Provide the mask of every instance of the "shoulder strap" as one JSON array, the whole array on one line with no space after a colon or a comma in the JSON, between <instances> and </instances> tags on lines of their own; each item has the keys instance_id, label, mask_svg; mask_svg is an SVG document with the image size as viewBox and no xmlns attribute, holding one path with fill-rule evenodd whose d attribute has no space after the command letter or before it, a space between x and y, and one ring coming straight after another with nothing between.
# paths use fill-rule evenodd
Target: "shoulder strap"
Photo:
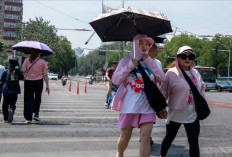
<instances>
[{"instance_id":1,"label":"shoulder strap","mask_svg":"<svg viewBox=\"0 0 232 157\"><path fill-rule=\"evenodd\" d=\"M7 69L7 75L6 80L11 80L9 79L10 77L10 71L11 70Z\"/></svg>"},{"instance_id":2,"label":"shoulder strap","mask_svg":"<svg viewBox=\"0 0 232 157\"><path fill-rule=\"evenodd\" d=\"M34 61L32 65L25 71L25 75L24 78L26 78L26 77L28 73L28 72L37 61L41 59L39 57L38 59Z\"/></svg>"},{"instance_id":3,"label":"shoulder strap","mask_svg":"<svg viewBox=\"0 0 232 157\"><path fill-rule=\"evenodd\" d=\"M191 89L193 93L193 95L200 95L199 91L198 90L191 80L190 79L188 75L187 75L183 69L181 69L182 73L183 74Z\"/></svg>"}]
</instances>

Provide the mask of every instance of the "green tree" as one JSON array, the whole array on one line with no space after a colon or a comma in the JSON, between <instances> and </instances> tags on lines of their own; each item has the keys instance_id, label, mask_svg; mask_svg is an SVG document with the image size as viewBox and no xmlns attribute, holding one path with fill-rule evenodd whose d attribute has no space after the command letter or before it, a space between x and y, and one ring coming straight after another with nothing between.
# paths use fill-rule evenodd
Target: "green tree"
<instances>
[{"instance_id":1,"label":"green tree","mask_svg":"<svg viewBox=\"0 0 232 157\"><path fill-rule=\"evenodd\" d=\"M203 44L202 40L197 38L194 36L190 36L186 34L182 34L182 35L174 37L169 41L165 44L164 49L159 56L158 59L160 59L163 65L163 67L165 67L169 64L175 59L177 51L181 46L187 45L191 47L197 52L202 52ZM200 57L200 53L197 53L197 60L199 55ZM200 62L200 60L197 61Z\"/></svg>"},{"instance_id":2,"label":"green tree","mask_svg":"<svg viewBox=\"0 0 232 157\"><path fill-rule=\"evenodd\" d=\"M37 18L36 16L35 20L29 19L30 20L26 22L22 22L17 25L16 30L17 35L16 42L22 41L25 40L29 40L38 41L46 44L55 52L57 52L59 49L59 44L60 38L57 34L57 28L54 27L56 26L50 25L50 21L46 21L41 17Z\"/></svg>"},{"instance_id":3,"label":"green tree","mask_svg":"<svg viewBox=\"0 0 232 157\"><path fill-rule=\"evenodd\" d=\"M220 74L222 76L227 76L228 70L228 65L229 53L228 51L232 49L232 37L230 36L226 36L219 34L216 34L210 43L212 51L213 49L212 58L213 62L210 64L218 69L218 74ZM218 46L218 51L217 54L214 50L214 48L217 44ZM230 62L231 64L231 59ZM230 69L231 71L231 66Z\"/></svg>"},{"instance_id":4,"label":"green tree","mask_svg":"<svg viewBox=\"0 0 232 157\"><path fill-rule=\"evenodd\" d=\"M2 52L0 52L0 62L1 66L3 63L4 65L7 60L8 55L4 52L6 45L3 41L0 41L2 44Z\"/></svg>"},{"instance_id":5,"label":"green tree","mask_svg":"<svg viewBox=\"0 0 232 157\"><path fill-rule=\"evenodd\" d=\"M41 17L37 18L36 16L35 20L30 19L26 22L22 22L17 25L16 30L17 36L16 41L18 42L24 40L29 40L38 41L46 44L54 51L54 55L48 57L44 57L45 60L49 62L49 70L53 72L63 74L63 73L68 74L68 71L75 66L75 54L73 50L71 48L71 44L67 39L66 37L57 35L57 28L54 26L50 24L50 21L46 21Z\"/></svg>"},{"instance_id":6,"label":"green tree","mask_svg":"<svg viewBox=\"0 0 232 157\"><path fill-rule=\"evenodd\" d=\"M121 42L113 42L109 43L106 43L102 45L98 48L93 51L90 52L85 56L79 59L78 60L78 73L81 75L90 75L95 74L96 69L97 70L100 71L104 71L104 69L103 68L106 62L106 59L108 62L108 68L112 63L114 61L118 61L119 59L119 53L121 50ZM131 45L132 45L129 41L125 46L125 50L128 51L128 49L131 49ZM99 52L102 51L106 52L106 54L104 55L99 55ZM126 52L122 55L125 56L129 55L128 52ZM106 58L107 56L107 59Z\"/></svg>"},{"instance_id":7,"label":"green tree","mask_svg":"<svg viewBox=\"0 0 232 157\"><path fill-rule=\"evenodd\" d=\"M75 65L76 59L74 50L71 47L70 43L66 40L61 40L59 43L60 48L54 56L51 56L51 57L50 61L48 65L49 67L49 71L58 72L61 74L63 74L68 75L68 71L74 67Z\"/></svg>"}]
</instances>

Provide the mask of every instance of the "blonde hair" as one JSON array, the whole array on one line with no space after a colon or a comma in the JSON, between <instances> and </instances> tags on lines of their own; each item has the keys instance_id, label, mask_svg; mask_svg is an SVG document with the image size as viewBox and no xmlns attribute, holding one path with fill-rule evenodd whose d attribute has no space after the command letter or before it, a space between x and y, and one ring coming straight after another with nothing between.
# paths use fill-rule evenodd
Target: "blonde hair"
<instances>
[{"instance_id":1,"label":"blonde hair","mask_svg":"<svg viewBox=\"0 0 232 157\"><path fill-rule=\"evenodd\" d=\"M167 64L167 68L170 68L175 67L176 62L174 61L168 65Z\"/></svg>"}]
</instances>

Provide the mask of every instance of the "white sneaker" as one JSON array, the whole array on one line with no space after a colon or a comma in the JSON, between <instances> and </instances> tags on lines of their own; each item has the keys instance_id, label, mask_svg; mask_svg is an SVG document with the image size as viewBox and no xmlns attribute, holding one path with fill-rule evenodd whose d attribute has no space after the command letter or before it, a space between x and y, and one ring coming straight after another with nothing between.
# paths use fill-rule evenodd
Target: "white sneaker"
<instances>
[{"instance_id":1,"label":"white sneaker","mask_svg":"<svg viewBox=\"0 0 232 157\"><path fill-rule=\"evenodd\" d=\"M40 121L42 120L38 117L40 116L34 116L33 120L34 119L36 121Z\"/></svg>"},{"instance_id":2,"label":"white sneaker","mask_svg":"<svg viewBox=\"0 0 232 157\"><path fill-rule=\"evenodd\" d=\"M108 106L108 102L107 104L105 101L104 106Z\"/></svg>"},{"instance_id":3,"label":"white sneaker","mask_svg":"<svg viewBox=\"0 0 232 157\"><path fill-rule=\"evenodd\" d=\"M106 106L105 109L110 109L111 107Z\"/></svg>"},{"instance_id":4,"label":"white sneaker","mask_svg":"<svg viewBox=\"0 0 232 157\"><path fill-rule=\"evenodd\" d=\"M26 120L26 124L32 124L32 121L30 120Z\"/></svg>"}]
</instances>

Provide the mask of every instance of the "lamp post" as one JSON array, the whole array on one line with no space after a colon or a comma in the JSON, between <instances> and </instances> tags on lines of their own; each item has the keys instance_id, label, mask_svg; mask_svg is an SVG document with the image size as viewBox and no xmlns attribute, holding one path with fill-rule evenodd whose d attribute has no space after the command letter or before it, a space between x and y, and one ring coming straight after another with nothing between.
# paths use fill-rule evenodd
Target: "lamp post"
<instances>
[{"instance_id":1,"label":"lamp post","mask_svg":"<svg viewBox=\"0 0 232 157\"><path fill-rule=\"evenodd\" d=\"M228 54L229 52L228 57L229 57L228 60L228 80L229 82L230 72L230 55L231 51L229 47L226 45L219 42L216 43L219 44L220 44L224 46L228 49Z\"/></svg>"}]
</instances>

